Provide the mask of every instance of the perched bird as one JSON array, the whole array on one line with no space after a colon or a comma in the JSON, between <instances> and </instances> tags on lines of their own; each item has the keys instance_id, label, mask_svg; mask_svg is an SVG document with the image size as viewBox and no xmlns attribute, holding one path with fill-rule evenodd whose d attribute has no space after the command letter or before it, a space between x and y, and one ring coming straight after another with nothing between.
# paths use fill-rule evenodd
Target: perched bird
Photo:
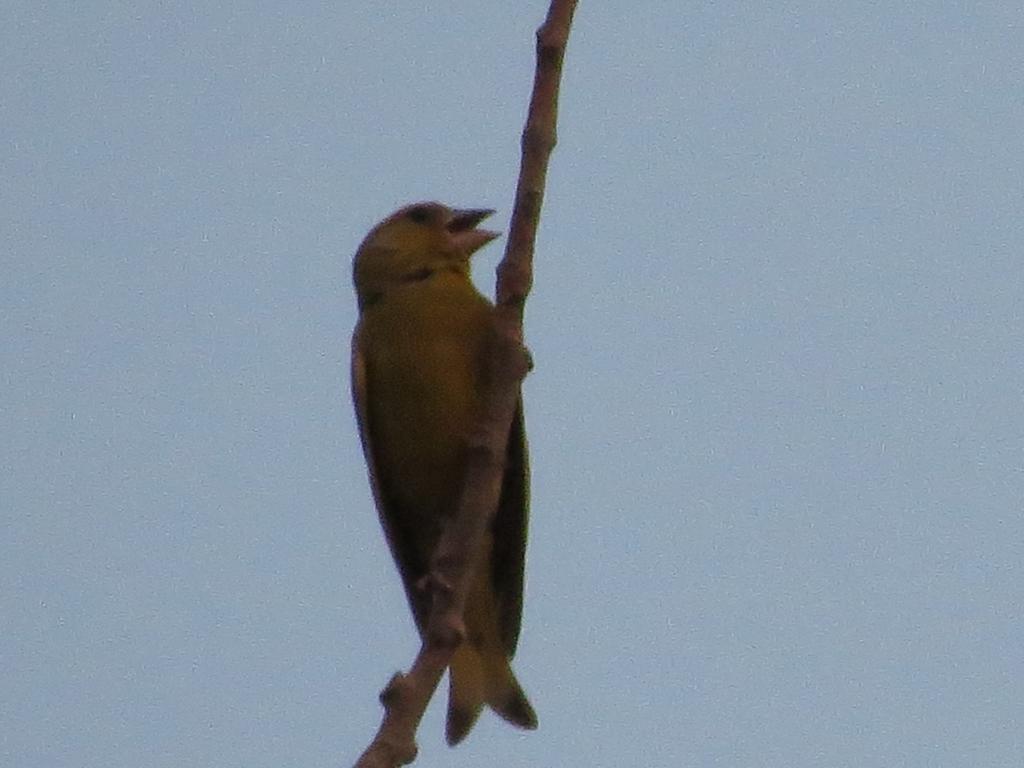
<instances>
[{"instance_id":1,"label":"perched bird","mask_svg":"<svg viewBox=\"0 0 1024 768\"><path fill-rule=\"evenodd\" d=\"M430 609L430 594L423 586L439 536L458 503L465 463L465 440L481 413L487 339L494 323L494 307L470 282L470 257L499 234L476 227L492 210L456 210L431 201L404 207L374 227L360 245L354 260L354 280L360 313L352 347L352 388L363 447L379 515L419 632L425 632ZM513 725L533 729L537 718L510 667L520 630L527 522L528 470L521 402L510 429L500 501L493 524L487 533L464 609L465 638L454 653L449 672L449 703L445 738L453 745L464 739L485 704Z\"/></svg>"}]
</instances>

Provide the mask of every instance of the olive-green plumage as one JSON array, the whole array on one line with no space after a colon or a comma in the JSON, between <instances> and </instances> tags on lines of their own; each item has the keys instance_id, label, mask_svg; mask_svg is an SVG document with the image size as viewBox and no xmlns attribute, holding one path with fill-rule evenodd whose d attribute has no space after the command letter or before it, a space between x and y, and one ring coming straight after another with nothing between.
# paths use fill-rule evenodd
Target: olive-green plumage
<instances>
[{"instance_id":1,"label":"olive-green plumage","mask_svg":"<svg viewBox=\"0 0 1024 768\"><path fill-rule=\"evenodd\" d=\"M494 306L474 288L469 275L469 257L497 234L476 228L489 210L454 210L437 203L421 203L401 209L376 226L363 241L354 260L354 278L361 315L353 337L352 378L356 411L378 512L419 630L424 631L429 612L429 594L421 586L445 521L453 513L460 492L465 462L465 440L481 413L485 347L492 329ZM509 666L519 636L527 518L527 459L521 407L511 427L500 503L491 530L487 533L465 610L466 637L451 661L447 740L453 745L465 737L485 703L508 721L525 728L536 728L536 716Z\"/></svg>"}]
</instances>

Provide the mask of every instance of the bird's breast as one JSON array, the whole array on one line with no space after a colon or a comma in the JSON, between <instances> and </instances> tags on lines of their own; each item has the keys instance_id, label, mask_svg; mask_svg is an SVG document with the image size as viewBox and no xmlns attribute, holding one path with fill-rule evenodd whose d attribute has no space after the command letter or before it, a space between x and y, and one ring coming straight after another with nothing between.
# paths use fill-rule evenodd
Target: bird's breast
<instances>
[{"instance_id":1,"label":"bird's breast","mask_svg":"<svg viewBox=\"0 0 1024 768\"><path fill-rule=\"evenodd\" d=\"M474 426L480 410L483 352L492 317L489 304L469 286L469 291L447 290L426 290L426 285L389 297L364 318L371 436L382 479L404 507L428 518L447 513L453 503L452 494L460 487L466 437Z\"/></svg>"}]
</instances>

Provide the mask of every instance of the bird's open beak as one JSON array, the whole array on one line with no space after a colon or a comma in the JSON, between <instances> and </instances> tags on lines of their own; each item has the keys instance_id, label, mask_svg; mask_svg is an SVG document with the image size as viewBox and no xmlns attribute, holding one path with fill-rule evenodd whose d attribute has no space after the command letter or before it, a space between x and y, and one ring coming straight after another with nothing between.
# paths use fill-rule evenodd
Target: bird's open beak
<instances>
[{"instance_id":1,"label":"bird's open beak","mask_svg":"<svg viewBox=\"0 0 1024 768\"><path fill-rule=\"evenodd\" d=\"M476 225L486 218L494 213L493 209L458 209L453 211L446 225L446 229L450 234L451 240L458 250L467 257L495 238L499 236L499 232L480 229L476 229Z\"/></svg>"}]
</instances>

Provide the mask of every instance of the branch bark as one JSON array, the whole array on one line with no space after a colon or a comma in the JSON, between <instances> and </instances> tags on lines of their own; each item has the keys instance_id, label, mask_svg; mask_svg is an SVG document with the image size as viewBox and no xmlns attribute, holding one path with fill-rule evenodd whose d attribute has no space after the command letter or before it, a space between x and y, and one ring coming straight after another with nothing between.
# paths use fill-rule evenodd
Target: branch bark
<instances>
[{"instance_id":1,"label":"branch bark","mask_svg":"<svg viewBox=\"0 0 1024 768\"><path fill-rule=\"evenodd\" d=\"M475 432L468 439L468 457L464 486L457 509L441 538L431 566L432 609L422 647L408 674L396 673L380 695L386 713L374 739L356 763L356 768L392 768L413 762L417 753L415 734L427 705L464 634L462 616L481 541L494 516L500 493L505 450L521 384L530 368L529 356L523 344L522 321L525 301L531 287L534 245L543 199L549 156L556 143L557 108L563 57L577 0L552 0L546 19L537 32L537 64L526 124L522 136L522 159L505 253L497 271L496 300L496 329L489 355L485 413Z\"/></svg>"}]
</instances>

